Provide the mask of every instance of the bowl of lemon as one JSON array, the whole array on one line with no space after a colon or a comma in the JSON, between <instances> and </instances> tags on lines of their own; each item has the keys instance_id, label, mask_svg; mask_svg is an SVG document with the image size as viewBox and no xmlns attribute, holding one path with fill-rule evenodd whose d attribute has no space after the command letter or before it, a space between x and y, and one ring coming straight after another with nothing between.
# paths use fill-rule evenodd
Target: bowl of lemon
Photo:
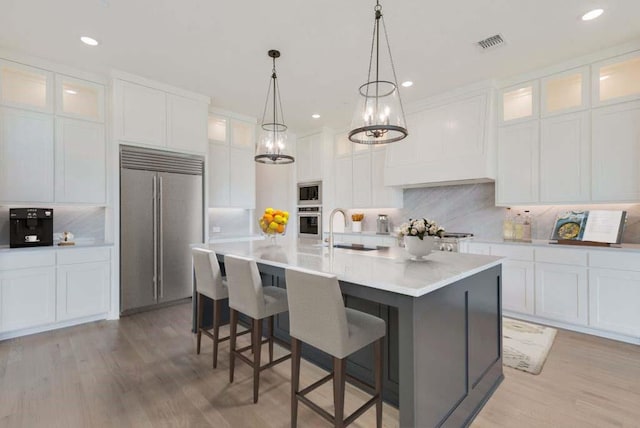
<instances>
[{"instance_id":1,"label":"bowl of lemon","mask_svg":"<svg viewBox=\"0 0 640 428\"><path fill-rule=\"evenodd\" d=\"M262 216L257 220L261 231L266 237L270 237L275 240L275 237L280 236L284 236L286 232L286 228L290 214L286 211L279 210L272 208L266 208Z\"/></svg>"}]
</instances>

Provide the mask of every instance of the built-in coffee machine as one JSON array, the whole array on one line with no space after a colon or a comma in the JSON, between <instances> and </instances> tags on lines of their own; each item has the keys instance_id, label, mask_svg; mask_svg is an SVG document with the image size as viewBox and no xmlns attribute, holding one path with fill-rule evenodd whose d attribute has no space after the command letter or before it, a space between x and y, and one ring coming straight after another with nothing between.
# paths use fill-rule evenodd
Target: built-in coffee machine
<instances>
[{"instance_id":1,"label":"built-in coffee machine","mask_svg":"<svg viewBox=\"0 0 640 428\"><path fill-rule=\"evenodd\" d=\"M12 208L10 211L10 247L14 248L44 246L53 246L53 209L43 208Z\"/></svg>"}]
</instances>

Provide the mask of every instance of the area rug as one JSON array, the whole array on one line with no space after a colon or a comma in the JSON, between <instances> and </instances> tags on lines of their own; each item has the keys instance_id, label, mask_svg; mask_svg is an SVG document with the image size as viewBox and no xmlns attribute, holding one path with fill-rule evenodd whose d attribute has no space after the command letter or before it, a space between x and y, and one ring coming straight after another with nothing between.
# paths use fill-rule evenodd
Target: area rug
<instances>
[{"instance_id":1,"label":"area rug","mask_svg":"<svg viewBox=\"0 0 640 428\"><path fill-rule=\"evenodd\" d=\"M503 317L503 365L527 372L536 375L540 373L553 343L557 331L553 328L541 326L521 321Z\"/></svg>"}]
</instances>

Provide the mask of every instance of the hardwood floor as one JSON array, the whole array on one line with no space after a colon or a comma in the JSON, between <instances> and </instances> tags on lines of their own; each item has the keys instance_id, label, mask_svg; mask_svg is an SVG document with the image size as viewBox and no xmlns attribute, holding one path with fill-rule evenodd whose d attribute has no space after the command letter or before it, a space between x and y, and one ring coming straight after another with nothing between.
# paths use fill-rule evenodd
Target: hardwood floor
<instances>
[{"instance_id":1,"label":"hardwood floor","mask_svg":"<svg viewBox=\"0 0 640 428\"><path fill-rule=\"evenodd\" d=\"M228 384L228 342L221 343L218 370L211 369L212 341L203 339L201 356L195 353L196 337L190 333L191 306L187 304L129 316L115 322L106 321L0 342L0 427L156 427L161 426L208 427L289 427L290 362L286 362L262 373L259 404L252 404L252 370L245 364L236 365L236 382ZM640 347L560 330L541 375L536 376L505 368L505 380L473 423L475 427L640 427ZM299 426L322 427L329 424L304 406L299 407ZM305 386L322 376L324 371L303 361L301 382ZM355 388L348 386L346 412L350 412L366 400L366 396ZM309 395L331 409L332 392L330 384ZM397 410L385 404L383 423L385 427L397 427ZM375 410L371 409L352 426L363 427L375 426ZM282 349L276 349L276 357L284 353Z\"/></svg>"}]
</instances>

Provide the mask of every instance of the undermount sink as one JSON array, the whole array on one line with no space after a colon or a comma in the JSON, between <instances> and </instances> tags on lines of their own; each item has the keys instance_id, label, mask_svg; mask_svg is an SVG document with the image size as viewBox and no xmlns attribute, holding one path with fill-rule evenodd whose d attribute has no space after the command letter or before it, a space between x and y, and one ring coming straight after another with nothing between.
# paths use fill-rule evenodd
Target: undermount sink
<instances>
[{"instance_id":1,"label":"undermount sink","mask_svg":"<svg viewBox=\"0 0 640 428\"><path fill-rule=\"evenodd\" d=\"M377 250L385 247L367 246L360 244L335 244L334 247L335 248L347 249L361 251L368 251Z\"/></svg>"}]
</instances>

